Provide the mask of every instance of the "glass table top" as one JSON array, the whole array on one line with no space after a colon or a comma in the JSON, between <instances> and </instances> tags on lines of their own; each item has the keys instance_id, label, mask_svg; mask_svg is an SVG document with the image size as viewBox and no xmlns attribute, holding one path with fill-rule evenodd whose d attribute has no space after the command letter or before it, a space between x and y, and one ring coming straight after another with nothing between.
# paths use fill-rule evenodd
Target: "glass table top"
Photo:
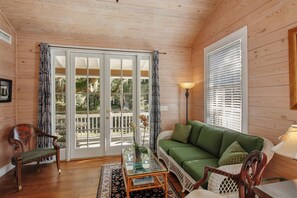
<instances>
[{"instance_id":1,"label":"glass table top","mask_svg":"<svg viewBox=\"0 0 297 198\"><path fill-rule=\"evenodd\" d=\"M135 149L133 148L125 148L127 149L122 149L122 166L126 169L126 173L128 176L144 174L151 173L155 173L159 172L168 171L167 170L159 161L150 150L149 148L148 150L148 154L141 153L141 157L136 157Z\"/></svg>"}]
</instances>

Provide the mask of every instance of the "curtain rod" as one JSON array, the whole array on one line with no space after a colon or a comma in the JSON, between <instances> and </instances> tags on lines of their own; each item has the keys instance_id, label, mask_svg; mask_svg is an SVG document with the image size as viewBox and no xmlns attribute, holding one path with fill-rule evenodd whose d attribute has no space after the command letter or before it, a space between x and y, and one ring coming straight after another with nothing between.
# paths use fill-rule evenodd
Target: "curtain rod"
<instances>
[{"instance_id":1,"label":"curtain rod","mask_svg":"<svg viewBox=\"0 0 297 198\"><path fill-rule=\"evenodd\" d=\"M134 50L122 49L118 49L104 48L88 47L72 46L65 46L61 45L49 44L49 47L63 48L80 49L89 49L96 50L113 51L130 52L148 53L152 53L154 51L138 50ZM164 52L159 52L159 54L165 54L165 55L168 53ZM37 45L40 46L40 45L41 44Z\"/></svg>"}]
</instances>

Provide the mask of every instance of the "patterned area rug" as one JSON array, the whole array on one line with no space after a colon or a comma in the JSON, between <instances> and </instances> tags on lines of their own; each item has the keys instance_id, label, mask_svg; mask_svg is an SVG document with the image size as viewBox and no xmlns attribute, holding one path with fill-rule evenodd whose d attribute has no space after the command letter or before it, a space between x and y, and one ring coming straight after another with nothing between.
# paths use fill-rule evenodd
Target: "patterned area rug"
<instances>
[{"instance_id":1,"label":"patterned area rug","mask_svg":"<svg viewBox=\"0 0 297 198\"><path fill-rule=\"evenodd\" d=\"M106 165L102 167L101 173L98 190L97 193L97 198L125 198L126 196L125 186L122 173L121 166L120 164L109 164L111 165ZM162 198L164 197L164 193L162 189L156 188L157 189L152 189L140 191L135 191L130 193L131 198ZM168 179L168 198L181 198L181 196L176 190L172 183Z\"/></svg>"}]
</instances>

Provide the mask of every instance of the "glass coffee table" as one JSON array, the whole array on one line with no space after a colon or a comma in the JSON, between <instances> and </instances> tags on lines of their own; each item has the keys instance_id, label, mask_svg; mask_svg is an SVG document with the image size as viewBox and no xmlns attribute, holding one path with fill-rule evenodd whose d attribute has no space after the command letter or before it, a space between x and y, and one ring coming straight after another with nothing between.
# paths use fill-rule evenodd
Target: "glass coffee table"
<instances>
[{"instance_id":1,"label":"glass coffee table","mask_svg":"<svg viewBox=\"0 0 297 198\"><path fill-rule=\"evenodd\" d=\"M134 148L128 148L126 149L122 149L121 159L122 169L126 190L127 198L131 197L130 196L130 192L143 190L155 188L161 188L164 190L165 198L167 198L167 177L168 171L158 160L149 149L148 154L141 154L141 157L137 157Z\"/></svg>"}]
</instances>

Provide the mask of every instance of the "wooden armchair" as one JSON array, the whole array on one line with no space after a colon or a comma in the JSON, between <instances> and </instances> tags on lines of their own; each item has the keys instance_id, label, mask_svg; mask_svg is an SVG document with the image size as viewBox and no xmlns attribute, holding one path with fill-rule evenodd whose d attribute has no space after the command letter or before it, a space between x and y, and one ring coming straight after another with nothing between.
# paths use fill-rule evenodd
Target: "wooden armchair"
<instances>
[{"instance_id":1,"label":"wooden armchair","mask_svg":"<svg viewBox=\"0 0 297 198\"><path fill-rule=\"evenodd\" d=\"M213 167L205 167L204 177L195 184L194 187L195 190L190 193L186 198L199 197L223 197L219 194L201 189L197 189L207 180L209 172L213 172L213 174L220 174L225 176L233 180L238 186L239 194L238 198L254 198L255 194L253 190L253 187L260 184L263 174L265 168L267 164L267 158L265 154L259 151L252 151L246 158L243 163L240 173L236 174L232 174Z\"/></svg>"},{"instance_id":2,"label":"wooden armchair","mask_svg":"<svg viewBox=\"0 0 297 198\"><path fill-rule=\"evenodd\" d=\"M11 160L11 163L16 166L15 171L15 175L17 178L17 182L18 190L22 190L21 179L22 165L36 161L37 161L37 167L39 172L39 164L42 159L47 158L54 155L56 156L56 162L59 173L61 173L60 166L60 147L56 143L57 137L50 135L44 133L37 128L32 125L28 124L19 124L11 129L10 134L8 140L10 144L14 146L14 155ZM38 148L38 139L39 137L49 138L52 143L53 148Z\"/></svg>"}]
</instances>

